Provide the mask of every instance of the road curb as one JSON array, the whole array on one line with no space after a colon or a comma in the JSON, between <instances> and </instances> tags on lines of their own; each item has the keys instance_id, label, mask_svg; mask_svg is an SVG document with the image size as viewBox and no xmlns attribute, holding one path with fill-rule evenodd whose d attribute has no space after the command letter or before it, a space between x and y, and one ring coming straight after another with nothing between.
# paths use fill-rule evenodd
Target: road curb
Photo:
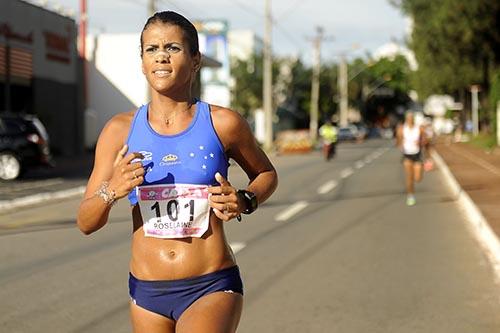
<instances>
[{"instance_id":1,"label":"road curb","mask_svg":"<svg viewBox=\"0 0 500 333\"><path fill-rule=\"evenodd\" d=\"M79 186L74 188L53 192L49 192L41 193L20 198L9 200L0 201L0 214L14 209L33 205L55 200L64 199L76 196L82 195L85 191L86 186Z\"/></svg>"},{"instance_id":2,"label":"road curb","mask_svg":"<svg viewBox=\"0 0 500 333\"><path fill-rule=\"evenodd\" d=\"M459 205L464 211L468 221L468 225L476 238L485 251L495 273L497 282L500 283L500 241L498 237L491 228L487 220L467 193L462 188L442 158L436 151L432 151L431 154L433 159L436 163L440 171L444 177L453 194L457 196L457 201Z\"/></svg>"}]
</instances>

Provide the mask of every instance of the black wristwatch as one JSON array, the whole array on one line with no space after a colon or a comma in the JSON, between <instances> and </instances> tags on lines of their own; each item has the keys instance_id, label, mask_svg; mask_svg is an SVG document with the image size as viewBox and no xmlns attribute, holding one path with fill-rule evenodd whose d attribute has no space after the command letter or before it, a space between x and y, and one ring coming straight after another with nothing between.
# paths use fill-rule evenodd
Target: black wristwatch
<instances>
[{"instance_id":1,"label":"black wristwatch","mask_svg":"<svg viewBox=\"0 0 500 333\"><path fill-rule=\"evenodd\" d=\"M257 198L255 194L249 191L245 190L238 190L237 193L244 199L245 205L245 210L241 213L246 214L250 214L254 212L257 208L258 207L258 203Z\"/></svg>"}]
</instances>

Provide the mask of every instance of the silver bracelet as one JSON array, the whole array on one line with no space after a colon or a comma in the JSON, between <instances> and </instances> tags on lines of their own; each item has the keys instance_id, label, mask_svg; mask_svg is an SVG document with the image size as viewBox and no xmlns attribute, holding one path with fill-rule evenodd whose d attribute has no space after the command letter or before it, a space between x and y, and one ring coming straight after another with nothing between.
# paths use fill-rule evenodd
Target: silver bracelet
<instances>
[{"instance_id":1,"label":"silver bracelet","mask_svg":"<svg viewBox=\"0 0 500 333\"><path fill-rule=\"evenodd\" d=\"M108 206L113 206L116 201L116 192L113 190L109 190L109 182L107 181L103 181L99 188L95 193L95 195L101 198Z\"/></svg>"}]
</instances>

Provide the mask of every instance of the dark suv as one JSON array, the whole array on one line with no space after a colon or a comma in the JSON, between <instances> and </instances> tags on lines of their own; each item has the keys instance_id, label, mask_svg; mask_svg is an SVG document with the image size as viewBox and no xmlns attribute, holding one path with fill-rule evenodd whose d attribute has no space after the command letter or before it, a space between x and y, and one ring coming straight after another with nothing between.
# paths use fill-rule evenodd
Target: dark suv
<instances>
[{"instance_id":1,"label":"dark suv","mask_svg":"<svg viewBox=\"0 0 500 333\"><path fill-rule=\"evenodd\" d=\"M48 135L43 125L38 118L32 115L0 112L0 180L12 180L18 178L28 167L44 165L52 165L52 158L50 152Z\"/></svg>"}]
</instances>

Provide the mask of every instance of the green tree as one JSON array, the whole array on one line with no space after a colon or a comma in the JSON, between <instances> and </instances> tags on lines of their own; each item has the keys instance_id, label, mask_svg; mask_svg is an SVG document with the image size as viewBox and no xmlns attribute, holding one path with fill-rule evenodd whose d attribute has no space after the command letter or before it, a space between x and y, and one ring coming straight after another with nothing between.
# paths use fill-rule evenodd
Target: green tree
<instances>
[{"instance_id":1,"label":"green tree","mask_svg":"<svg viewBox=\"0 0 500 333\"><path fill-rule=\"evenodd\" d=\"M411 86L411 80L412 72L405 57L401 55L398 55L393 58L383 58L376 60L369 58L367 60L360 58L354 59L349 66L349 104L361 111L366 121L370 123L374 123L387 116L395 113L397 107L401 106L406 107L410 100L408 96ZM385 94L378 94L379 90L386 90Z\"/></svg>"},{"instance_id":2,"label":"green tree","mask_svg":"<svg viewBox=\"0 0 500 333\"><path fill-rule=\"evenodd\" d=\"M307 127L309 123L309 116L311 93L312 70L299 59L273 58L273 102L279 104L274 106L278 114L286 113L294 118L294 126L300 128ZM232 95L231 107L247 117L255 109L262 108L263 63L261 54L255 54L248 61L237 60L231 65L231 70L234 81L231 91ZM320 98L319 102L320 114L320 119L334 113L336 109L334 98L336 91L336 70L333 70L331 65L322 65L320 73ZM288 66L288 70L284 71L279 70L284 66Z\"/></svg>"},{"instance_id":3,"label":"green tree","mask_svg":"<svg viewBox=\"0 0 500 333\"><path fill-rule=\"evenodd\" d=\"M402 56L398 56L393 59L368 60L356 59L349 66L349 75L351 79L349 83L349 105L363 111L367 101L362 92L372 90L378 86L391 89L395 97L390 97L383 100L371 101L372 109L382 104L388 112L394 111L395 106L406 102L408 92L410 85L408 77L410 71L406 59ZM276 114L282 119L287 118L285 128L305 128L309 126L309 118L310 110L312 70L310 66L306 66L300 59L274 58L273 63L273 90ZM262 56L255 55L247 61L238 60L233 63L232 70L234 81L232 92L232 107L247 117L254 110L262 107ZM338 111L338 65L333 62L323 62L320 72L319 119L321 123Z\"/></svg>"},{"instance_id":4,"label":"green tree","mask_svg":"<svg viewBox=\"0 0 500 333\"><path fill-rule=\"evenodd\" d=\"M234 80L231 92L231 107L241 113L242 115L247 116L254 110L263 106L262 100L263 69L262 55L255 54L248 60L242 60L238 59L231 64L231 74Z\"/></svg>"},{"instance_id":5,"label":"green tree","mask_svg":"<svg viewBox=\"0 0 500 333\"><path fill-rule=\"evenodd\" d=\"M464 92L473 84L481 84L484 93L482 97L487 97L491 82L491 73L500 62L500 32L498 28L500 21L500 2L489 0L476 0L472 1L458 0L390 0L390 2L401 8L403 12L413 19L413 30L408 44L414 52L419 67L414 76L414 84L421 97L425 97L431 94L444 93L464 96ZM488 98L483 98L485 104Z\"/></svg>"},{"instance_id":6,"label":"green tree","mask_svg":"<svg viewBox=\"0 0 500 333\"><path fill-rule=\"evenodd\" d=\"M290 113L294 114L298 121L297 127L304 128L309 126L309 120L311 105L312 67L306 67L299 59L292 66L292 79L287 94L288 98L282 107L286 108ZM319 118L320 122L336 112L337 107L335 98L337 94L337 70L334 64L324 63L320 69L320 76L319 99L318 103L319 107Z\"/></svg>"}]
</instances>

